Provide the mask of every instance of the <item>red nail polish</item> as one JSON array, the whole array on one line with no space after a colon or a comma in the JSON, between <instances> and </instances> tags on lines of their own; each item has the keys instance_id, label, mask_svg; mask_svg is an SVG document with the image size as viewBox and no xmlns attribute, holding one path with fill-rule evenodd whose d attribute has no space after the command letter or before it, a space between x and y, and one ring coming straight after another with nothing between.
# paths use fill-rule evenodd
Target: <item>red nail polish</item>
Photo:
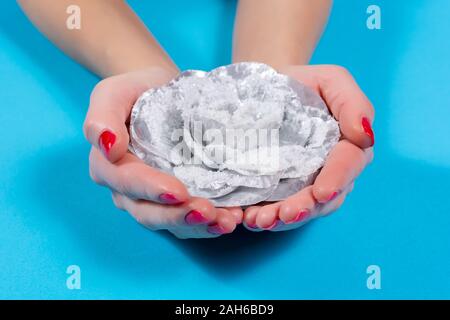
<instances>
[{"instance_id":1,"label":"red nail polish","mask_svg":"<svg viewBox=\"0 0 450 320\"><path fill-rule=\"evenodd\" d=\"M178 204L182 202L176 198L173 194L169 193L164 193L159 196L160 201L167 204Z\"/></svg>"},{"instance_id":2,"label":"red nail polish","mask_svg":"<svg viewBox=\"0 0 450 320\"><path fill-rule=\"evenodd\" d=\"M116 135L113 133L109 131L105 131L100 135L99 140L99 145L101 150L106 157L110 156L109 155L110 150L114 144L116 140Z\"/></svg>"},{"instance_id":3,"label":"red nail polish","mask_svg":"<svg viewBox=\"0 0 450 320\"><path fill-rule=\"evenodd\" d=\"M373 146L375 142L374 139L374 135L369 119L365 117L363 117L362 120L362 126L365 133L370 137L371 141L371 146Z\"/></svg>"},{"instance_id":4,"label":"red nail polish","mask_svg":"<svg viewBox=\"0 0 450 320\"><path fill-rule=\"evenodd\" d=\"M192 210L185 216L185 220L187 224L192 225L203 224L207 222L208 220L202 214L202 213L196 210Z\"/></svg>"},{"instance_id":5,"label":"red nail polish","mask_svg":"<svg viewBox=\"0 0 450 320\"><path fill-rule=\"evenodd\" d=\"M271 230L275 228L281 224L281 221L280 220L276 220L269 226L262 229L267 230Z\"/></svg>"},{"instance_id":6,"label":"red nail polish","mask_svg":"<svg viewBox=\"0 0 450 320\"><path fill-rule=\"evenodd\" d=\"M225 230L219 225L217 224L216 224L209 226L207 229L208 232L212 234L220 235L225 234Z\"/></svg>"},{"instance_id":7,"label":"red nail polish","mask_svg":"<svg viewBox=\"0 0 450 320\"><path fill-rule=\"evenodd\" d=\"M310 216L310 211L306 209L299 212L294 219L286 223L288 223L288 224L300 222L305 220L309 218Z\"/></svg>"},{"instance_id":8,"label":"red nail polish","mask_svg":"<svg viewBox=\"0 0 450 320\"><path fill-rule=\"evenodd\" d=\"M329 202L333 200L337 197L338 193L339 192L334 192L327 198L326 202Z\"/></svg>"}]
</instances>

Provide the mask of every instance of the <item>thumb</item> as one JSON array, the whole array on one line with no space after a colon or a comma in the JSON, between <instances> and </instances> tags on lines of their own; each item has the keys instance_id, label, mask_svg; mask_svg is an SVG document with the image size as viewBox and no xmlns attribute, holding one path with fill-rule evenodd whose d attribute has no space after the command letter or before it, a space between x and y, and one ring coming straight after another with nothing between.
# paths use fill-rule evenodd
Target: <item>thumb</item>
<instances>
[{"instance_id":1,"label":"thumb","mask_svg":"<svg viewBox=\"0 0 450 320\"><path fill-rule=\"evenodd\" d=\"M373 146L375 141L374 133L372 127L375 112L372 105L369 100L362 91L350 73L342 67L329 65L318 65L314 66L300 66L286 67L283 72L310 87L322 96L333 115L339 122L340 128L345 138L361 148L365 149Z\"/></svg>"},{"instance_id":2,"label":"thumb","mask_svg":"<svg viewBox=\"0 0 450 320\"><path fill-rule=\"evenodd\" d=\"M137 74L125 74L105 79L98 83L91 95L89 109L83 127L84 135L91 144L100 150L107 159L112 162L116 162L122 158L128 150L129 138L127 123L132 108L139 95L150 87L149 81L144 81L142 75Z\"/></svg>"}]
</instances>

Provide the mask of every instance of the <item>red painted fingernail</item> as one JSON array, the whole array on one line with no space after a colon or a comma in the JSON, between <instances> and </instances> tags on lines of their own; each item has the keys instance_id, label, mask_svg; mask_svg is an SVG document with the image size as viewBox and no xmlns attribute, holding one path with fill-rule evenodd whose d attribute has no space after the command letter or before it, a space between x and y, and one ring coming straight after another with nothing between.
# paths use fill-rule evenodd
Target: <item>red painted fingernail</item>
<instances>
[{"instance_id":1,"label":"red painted fingernail","mask_svg":"<svg viewBox=\"0 0 450 320\"><path fill-rule=\"evenodd\" d=\"M259 229L259 227L255 224L247 224L248 227L252 229Z\"/></svg>"},{"instance_id":2,"label":"red painted fingernail","mask_svg":"<svg viewBox=\"0 0 450 320\"><path fill-rule=\"evenodd\" d=\"M109 131L105 131L100 135L99 140L99 145L101 150L106 157L110 156L109 155L110 150L114 144L116 140L116 135L113 133Z\"/></svg>"},{"instance_id":3,"label":"red painted fingernail","mask_svg":"<svg viewBox=\"0 0 450 320\"><path fill-rule=\"evenodd\" d=\"M326 202L329 202L333 200L337 197L338 193L339 192L334 192L327 198Z\"/></svg>"},{"instance_id":4,"label":"red painted fingernail","mask_svg":"<svg viewBox=\"0 0 450 320\"><path fill-rule=\"evenodd\" d=\"M280 220L276 220L269 226L262 229L267 230L271 230L275 228L281 224L281 221Z\"/></svg>"},{"instance_id":5,"label":"red painted fingernail","mask_svg":"<svg viewBox=\"0 0 450 320\"><path fill-rule=\"evenodd\" d=\"M369 119L365 117L363 117L362 120L362 125L364 132L368 135L371 140L371 146L373 146L375 142L374 137L374 133L371 126Z\"/></svg>"},{"instance_id":6,"label":"red painted fingernail","mask_svg":"<svg viewBox=\"0 0 450 320\"><path fill-rule=\"evenodd\" d=\"M286 223L289 223L287 224L296 223L308 219L310 215L310 211L306 209L299 212L294 219Z\"/></svg>"},{"instance_id":7,"label":"red painted fingernail","mask_svg":"<svg viewBox=\"0 0 450 320\"><path fill-rule=\"evenodd\" d=\"M212 234L221 235L226 233L224 229L219 225L217 224L216 224L209 226L207 229L208 232Z\"/></svg>"},{"instance_id":8,"label":"red painted fingernail","mask_svg":"<svg viewBox=\"0 0 450 320\"><path fill-rule=\"evenodd\" d=\"M182 202L176 198L173 194L169 193L164 193L159 196L160 201L167 204L178 204Z\"/></svg>"},{"instance_id":9,"label":"red painted fingernail","mask_svg":"<svg viewBox=\"0 0 450 320\"><path fill-rule=\"evenodd\" d=\"M192 210L185 216L185 220L187 224L192 225L203 224L207 222L208 220L202 214L202 213L196 210Z\"/></svg>"}]
</instances>

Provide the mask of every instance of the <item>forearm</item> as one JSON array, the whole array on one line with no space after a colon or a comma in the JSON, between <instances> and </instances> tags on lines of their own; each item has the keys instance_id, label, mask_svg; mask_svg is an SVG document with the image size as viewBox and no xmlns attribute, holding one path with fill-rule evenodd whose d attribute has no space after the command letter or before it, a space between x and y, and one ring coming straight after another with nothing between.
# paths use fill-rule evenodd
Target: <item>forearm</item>
<instances>
[{"instance_id":1,"label":"forearm","mask_svg":"<svg viewBox=\"0 0 450 320\"><path fill-rule=\"evenodd\" d=\"M332 0L240 0L236 17L233 44L233 61L256 61L266 63L276 68L293 64L307 64L309 61L323 30L329 16Z\"/></svg>"},{"instance_id":2,"label":"forearm","mask_svg":"<svg viewBox=\"0 0 450 320\"><path fill-rule=\"evenodd\" d=\"M50 40L67 54L101 77L105 77L152 66L159 66L176 74L177 68L145 26L126 3L121 0L17 0L23 10L40 31L46 35ZM66 27L66 20L69 15L65 12L70 5L76 5L80 7L81 15L81 28L72 30Z\"/></svg>"}]
</instances>

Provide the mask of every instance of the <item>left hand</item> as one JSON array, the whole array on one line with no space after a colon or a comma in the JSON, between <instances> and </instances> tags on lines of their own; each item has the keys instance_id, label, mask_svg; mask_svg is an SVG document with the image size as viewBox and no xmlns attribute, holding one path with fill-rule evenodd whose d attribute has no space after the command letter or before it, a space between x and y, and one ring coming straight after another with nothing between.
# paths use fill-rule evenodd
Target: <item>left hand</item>
<instances>
[{"instance_id":1,"label":"left hand","mask_svg":"<svg viewBox=\"0 0 450 320\"><path fill-rule=\"evenodd\" d=\"M89 161L90 175L95 182L110 189L112 193L113 202L117 207L126 211L142 225L152 230L166 230L179 238L208 238L217 237L223 234L231 233L242 220L242 210L238 208L216 208L206 199L190 196L184 184L175 177L150 166L127 150L129 143L128 123L130 112L138 97L149 88L158 87L170 81L174 76L172 71L158 67L150 67L144 69L113 76L103 80L96 86L91 95L90 104L84 127L85 136L92 145Z\"/></svg>"},{"instance_id":2,"label":"left hand","mask_svg":"<svg viewBox=\"0 0 450 320\"><path fill-rule=\"evenodd\" d=\"M315 218L327 215L336 210L342 205L347 195L353 188L354 181L366 166L373 158L374 135L371 127L374 117L374 110L369 100L361 90L349 72L344 67L328 65L319 65L315 66L288 66L279 71L288 75L316 91L325 101L330 111L339 123L342 136L340 141L331 151L324 166L315 180L314 184L305 188L293 195L282 201L263 205L257 205L247 208L244 213L244 224L249 230L256 231L268 230L273 231L283 231L296 228Z\"/></svg>"}]
</instances>

